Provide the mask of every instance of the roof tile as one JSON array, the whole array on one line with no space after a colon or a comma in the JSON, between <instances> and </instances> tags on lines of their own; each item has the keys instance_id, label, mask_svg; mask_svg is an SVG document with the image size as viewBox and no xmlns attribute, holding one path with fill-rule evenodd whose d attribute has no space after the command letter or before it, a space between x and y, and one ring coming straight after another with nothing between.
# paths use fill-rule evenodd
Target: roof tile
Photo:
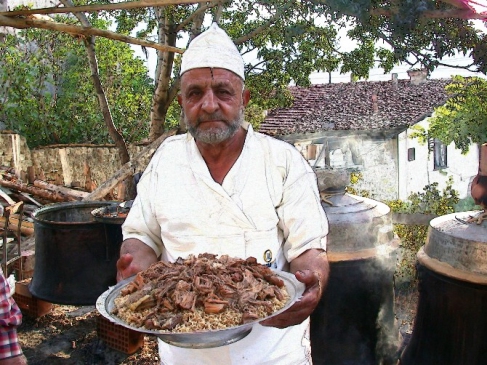
<instances>
[{"instance_id":1,"label":"roof tile","mask_svg":"<svg viewBox=\"0 0 487 365\"><path fill-rule=\"evenodd\" d=\"M291 107L278 109L269 112L258 130L263 133L276 136L282 136L290 134L313 133L328 130L362 130L389 129L412 126L433 112L434 108L445 103L447 97L445 86L453 81L449 79L433 79L417 85L412 84L409 80L397 80L397 85L392 81L367 81L351 83L339 83L314 85L307 88L294 86L289 88L294 98L294 103Z\"/></svg>"}]
</instances>

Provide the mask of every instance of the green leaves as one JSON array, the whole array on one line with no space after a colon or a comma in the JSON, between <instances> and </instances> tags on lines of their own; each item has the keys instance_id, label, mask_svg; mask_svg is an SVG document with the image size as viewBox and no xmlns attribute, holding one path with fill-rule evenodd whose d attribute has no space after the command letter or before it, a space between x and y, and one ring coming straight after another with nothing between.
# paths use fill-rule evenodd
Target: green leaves
<instances>
[{"instance_id":1,"label":"green leaves","mask_svg":"<svg viewBox=\"0 0 487 365\"><path fill-rule=\"evenodd\" d=\"M31 29L20 33L19 37L9 36L4 44L0 45L0 98L3 106L0 110L0 119L11 129L25 136L30 147L49 144L70 143L111 143L99 106L92 79L84 44L81 40L65 34ZM115 124L127 141L135 141L146 137L148 133L150 107L153 91L153 85L142 60L133 57L133 52L127 44L98 38L95 45L98 58L100 75L111 110L112 116Z\"/></svg>"},{"instance_id":2,"label":"green leaves","mask_svg":"<svg viewBox=\"0 0 487 365\"><path fill-rule=\"evenodd\" d=\"M444 189L440 191L436 182L425 186L422 192L413 193L409 196L407 201L396 200L385 203L391 208L391 212L408 213L412 213L435 214L439 216L454 213L456 204L459 202L459 196L457 191L452 188L453 183L453 179L450 177ZM395 275L400 281L405 280L414 282L416 275L416 256L418 251L426 242L428 230L428 225L412 225L394 224L394 231L401 240L401 244L402 254L398 263Z\"/></svg>"},{"instance_id":3,"label":"green leaves","mask_svg":"<svg viewBox=\"0 0 487 365\"><path fill-rule=\"evenodd\" d=\"M428 132L429 137L437 138L447 145L454 142L456 147L462 151L462 153L467 153L471 144L475 143L479 144L487 142L487 81L481 78L465 78L460 76L456 76L453 83L447 86L446 90L450 97L446 104L435 109L435 113L430 120L430 126Z\"/></svg>"}]
</instances>

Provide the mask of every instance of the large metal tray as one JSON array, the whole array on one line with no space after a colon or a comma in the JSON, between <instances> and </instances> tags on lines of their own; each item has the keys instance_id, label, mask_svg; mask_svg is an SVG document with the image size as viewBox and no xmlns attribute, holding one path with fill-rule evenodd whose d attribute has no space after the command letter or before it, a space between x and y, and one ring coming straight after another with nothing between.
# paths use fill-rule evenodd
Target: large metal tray
<instances>
[{"instance_id":1,"label":"large metal tray","mask_svg":"<svg viewBox=\"0 0 487 365\"><path fill-rule=\"evenodd\" d=\"M132 326L126 323L117 317L111 314L114 307L114 301L124 287L133 280L133 276L120 282L103 293L97 300L96 307L100 314L112 322L130 329L143 333L156 336L166 343L179 347L190 348L209 348L227 345L235 342L245 337L251 332L254 325L263 320L274 316L286 310L300 299L305 289L305 285L297 280L293 274L280 271L274 271L284 282L290 298L284 307L267 317L248 323L242 325L221 330L193 332L189 333L173 333L165 331L160 331L148 330Z\"/></svg>"}]
</instances>

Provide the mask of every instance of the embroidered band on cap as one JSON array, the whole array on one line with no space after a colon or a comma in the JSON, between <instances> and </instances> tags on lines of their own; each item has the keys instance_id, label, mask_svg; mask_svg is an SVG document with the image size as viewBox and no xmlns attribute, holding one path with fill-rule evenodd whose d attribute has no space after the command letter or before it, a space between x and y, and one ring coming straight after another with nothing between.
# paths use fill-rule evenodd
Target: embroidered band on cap
<instances>
[{"instance_id":1,"label":"embroidered band on cap","mask_svg":"<svg viewBox=\"0 0 487 365\"><path fill-rule=\"evenodd\" d=\"M200 68L222 68L234 72L245 81L244 68L244 61L237 48L231 39L224 30L219 27L215 22L206 31L195 37L183 54L182 58L180 75L191 69Z\"/></svg>"}]
</instances>

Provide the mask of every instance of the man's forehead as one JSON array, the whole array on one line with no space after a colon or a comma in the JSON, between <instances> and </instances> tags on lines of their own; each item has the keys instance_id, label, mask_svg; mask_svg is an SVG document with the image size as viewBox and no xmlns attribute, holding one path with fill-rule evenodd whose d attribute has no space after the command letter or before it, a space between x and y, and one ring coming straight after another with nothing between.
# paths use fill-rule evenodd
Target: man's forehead
<instances>
[{"instance_id":1,"label":"man's forehead","mask_svg":"<svg viewBox=\"0 0 487 365\"><path fill-rule=\"evenodd\" d=\"M181 80L182 84L212 83L225 83L232 84L236 82L242 82L239 76L228 70L220 68L198 68L187 71L183 74Z\"/></svg>"}]
</instances>

